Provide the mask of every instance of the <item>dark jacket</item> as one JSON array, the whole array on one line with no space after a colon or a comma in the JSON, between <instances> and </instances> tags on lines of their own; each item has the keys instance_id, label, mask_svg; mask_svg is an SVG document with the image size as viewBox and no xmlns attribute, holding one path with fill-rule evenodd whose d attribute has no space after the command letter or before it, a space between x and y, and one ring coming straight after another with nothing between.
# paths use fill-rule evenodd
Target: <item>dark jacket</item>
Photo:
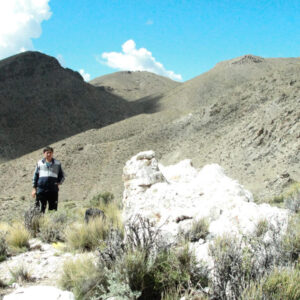
<instances>
[{"instance_id":1,"label":"dark jacket","mask_svg":"<svg viewBox=\"0 0 300 300\"><path fill-rule=\"evenodd\" d=\"M64 179L64 173L62 169L61 164L58 160L52 159L52 160L48 166L46 163L46 159L44 158L38 162L34 173L32 183L33 181L33 187L38 189L37 190L37 194L41 193L50 192L58 192L58 184L59 184L63 183Z\"/></svg>"}]
</instances>

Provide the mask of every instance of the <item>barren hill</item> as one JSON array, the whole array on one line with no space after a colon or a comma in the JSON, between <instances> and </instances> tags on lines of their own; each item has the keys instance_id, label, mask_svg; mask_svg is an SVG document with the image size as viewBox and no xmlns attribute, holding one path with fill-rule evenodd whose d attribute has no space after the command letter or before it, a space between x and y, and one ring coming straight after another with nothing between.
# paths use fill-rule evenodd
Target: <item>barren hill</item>
<instances>
[{"instance_id":1,"label":"barren hill","mask_svg":"<svg viewBox=\"0 0 300 300\"><path fill-rule=\"evenodd\" d=\"M100 87L104 90L106 90L113 94L125 99L129 101L137 100L143 98L152 97L155 95L160 95L180 85L181 83L172 80L168 78L144 71L124 71L120 72L117 72L96 78L89 82L91 84L95 86Z\"/></svg>"},{"instance_id":2,"label":"barren hill","mask_svg":"<svg viewBox=\"0 0 300 300\"><path fill-rule=\"evenodd\" d=\"M61 160L67 174L67 178L60 195L61 203L88 201L93 195L101 191L109 191L121 198L123 187L121 179L123 165L130 157L141 151L151 149L155 151L160 162L167 164L175 163L185 158L191 158L195 167L199 168L206 164L219 163L230 177L235 178L253 192L256 199L264 201L283 192L294 181L300 181L300 58L278 59L266 59L249 55L238 58L220 63L211 70L156 97L143 100L144 107L152 107L145 113L136 115L102 128L89 130L60 141L54 144L56 157ZM35 162L42 155L40 150L0 165L0 182L2 210L11 211L18 204L18 209L14 213L19 213L29 204L30 182Z\"/></svg>"},{"instance_id":3,"label":"barren hill","mask_svg":"<svg viewBox=\"0 0 300 300\"><path fill-rule=\"evenodd\" d=\"M25 52L0 61L0 162L17 157L51 143L55 142L91 128L99 128L133 115L133 109L126 101L103 90L94 87L84 82L80 74L69 69L62 68L56 59L38 52Z\"/></svg>"}]
</instances>

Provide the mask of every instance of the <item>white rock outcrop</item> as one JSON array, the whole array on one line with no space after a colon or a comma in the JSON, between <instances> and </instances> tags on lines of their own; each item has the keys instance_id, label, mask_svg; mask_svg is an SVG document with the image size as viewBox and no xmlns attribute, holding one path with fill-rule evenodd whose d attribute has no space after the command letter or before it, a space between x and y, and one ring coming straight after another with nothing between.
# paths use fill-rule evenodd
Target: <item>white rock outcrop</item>
<instances>
[{"instance_id":1,"label":"white rock outcrop","mask_svg":"<svg viewBox=\"0 0 300 300\"><path fill-rule=\"evenodd\" d=\"M29 286L31 287L24 288L20 288L8 295L4 296L3 300L42 300L40 299L47 300L75 300L73 293L66 291L62 291L59 289L55 287L51 286Z\"/></svg>"},{"instance_id":2,"label":"white rock outcrop","mask_svg":"<svg viewBox=\"0 0 300 300\"><path fill-rule=\"evenodd\" d=\"M253 233L259 221L266 220L275 226L282 226L283 231L286 226L288 218L288 211L265 204L258 205L254 203L252 194L236 181L226 176L223 169L217 164L206 165L200 171L194 168L190 160L185 160L168 167L158 164L153 151L147 151L138 154L130 159L126 164L123 171L124 190L123 201L124 206L123 215L125 222L137 214L149 218L155 225L160 227L165 238L171 242L175 240L179 231L188 231L191 227L193 222L206 217L210 223L209 228L210 240L219 235L228 234L240 235ZM202 240L194 243L197 258L208 259L208 243Z\"/></svg>"}]
</instances>

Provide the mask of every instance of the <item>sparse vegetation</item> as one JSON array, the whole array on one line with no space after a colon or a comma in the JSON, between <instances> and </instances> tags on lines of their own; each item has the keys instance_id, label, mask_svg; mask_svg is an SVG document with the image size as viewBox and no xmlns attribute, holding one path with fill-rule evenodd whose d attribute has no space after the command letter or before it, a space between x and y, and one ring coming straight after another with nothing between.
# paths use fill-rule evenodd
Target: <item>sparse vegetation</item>
<instances>
[{"instance_id":1,"label":"sparse vegetation","mask_svg":"<svg viewBox=\"0 0 300 300\"><path fill-rule=\"evenodd\" d=\"M25 282L33 282L34 280L34 279L31 275L27 268L23 265L21 265L16 268L10 271L12 278L12 282L22 283Z\"/></svg>"},{"instance_id":2,"label":"sparse vegetation","mask_svg":"<svg viewBox=\"0 0 300 300\"><path fill-rule=\"evenodd\" d=\"M14 223L9 229L6 238L7 245L11 248L12 252L16 252L16 253L25 251L29 248L29 244L30 234L25 228L23 224L19 223Z\"/></svg>"},{"instance_id":3,"label":"sparse vegetation","mask_svg":"<svg viewBox=\"0 0 300 300\"><path fill-rule=\"evenodd\" d=\"M100 266L107 268L115 272L119 272L123 275L120 279L123 283L127 283L132 291L137 291L141 293L139 299L161 299L163 293L169 290L173 290L180 286L187 288L191 286L202 285L207 286L207 276L208 272L205 266L196 264L195 256L189 250L187 245L173 249L162 241L159 230L153 228L148 220L141 217L135 217L125 229L127 234L124 248L120 247L119 243L113 245L114 241L108 240L109 253L105 252L107 249L100 251ZM110 257L114 259L109 260Z\"/></svg>"},{"instance_id":4,"label":"sparse vegetation","mask_svg":"<svg viewBox=\"0 0 300 300\"><path fill-rule=\"evenodd\" d=\"M46 214L39 219L39 231L37 235L40 238L45 242L49 242L64 241L65 239L64 233L65 229L69 223L70 223L72 218L68 215L66 211L62 210L63 211L58 211L50 212Z\"/></svg>"},{"instance_id":5,"label":"sparse vegetation","mask_svg":"<svg viewBox=\"0 0 300 300\"><path fill-rule=\"evenodd\" d=\"M123 227L121 219L121 204L115 200L114 196L112 193L108 192L103 192L105 193L100 193L94 196L90 201L90 205L99 209L103 211L105 215L109 220L113 227L117 228L122 229Z\"/></svg>"},{"instance_id":6,"label":"sparse vegetation","mask_svg":"<svg viewBox=\"0 0 300 300\"><path fill-rule=\"evenodd\" d=\"M252 282L245 290L241 298L243 300L253 300L251 299L260 300L268 299L277 300L296 300L300 299L300 270L297 268L286 267L281 269L274 269L271 273L266 275L262 279L257 282Z\"/></svg>"},{"instance_id":7,"label":"sparse vegetation","mask_svg":"<svg viewBox=\"0 0 300 300\"><path fill-rule=\"evenodd\" d=\"M100 218L96 218L91 220L88 224L84 223L74 223L66 229L65 234L67 244L71 249L85 251L89 251L94 250L98 247L102 245L106 238L111 228L110 223L105 219Z\"/></svg>"},{"instance_id":8,"label":"sparse vegetation","mask_svg":"<svg viewBox=\"0 0 300 300\"><path fill-rule=\"evenodd\" d=\"M114 202L114 196L112 193L108 192L103 192L105 193L100 193L94 196L93 197L90 201L90 205L93 207L98 207L101 209L111 203Z\"/></svg>"},{"instance_id":9,"label":"sparse vegetation","mask_svg":"<svg viewBox=\"0 0 300 300\"><path fill-rule=\"evenodd\" d=\"M107 279L104 270L100 270L94 263L92 258L85 257L75 260L69 260L64 263L63 268L63 272L61 276L59 281L59 285L64 289L71 290L74 294L77 300L92 299L93 295L97 294L98 287L104 283L106 284Z\"/></svg>"},{"instance_id":10,"label":"sparse vegetation","mask_svg":"<svg viewBox=\"0 0 300 300\"><path fill-rule=\"evenodd\" d=\"M35 206L31 206L25 213L24 218L24 223L25 227L31 234L34 238L38 234L40 227L40 219L42 215L39 208Z\"/></svg>"},{"instance_id":11,"label":"sparse vegetation","mask_svg":"<svg viewBox=\"0 0 300 300\"><path fill-rule=\"evenodd\" d=\"M105 243L106 247L99 250L99 262L97 266L91 266L92 262L66 263L64 267L64 273L62 279L62 287L72 290L77 296L77 299L104 299L114 296L118 299L161 299L163 293L171 290L175 290L180 287L183 294L185 289L207 286L208 281L207 277L208 271L205 265L197 264L195 257L189 250L188 245L183 246L172 249L161 241L161 237L158 230L153 228L148 220L139 217L133 220L126 229L127 237L126 243L122 243L123 239L122 232L115 229L110 230Z\"/></svg>"},{"instance_id":12,"label":"sparse vegetation","mask_svg":"<svg viewBox=\"0 0 300 300\"><path fill-rule=\"evenodd\" d=\"M260 237L264 235L265 235L265 234L268 230L268 221L265 219L261 219L263 220L260 220L257 224L254 232L255 236Z\"/></svg>"},{"instance_id":13,"label":"sparse vegetation","mask_svg":"<svg viewBox=\"0 0 300 300\"><path fill-rule=\"evenodd\" d=\"M267 201L269 203L277 206L286 208L290 210L294 213L298 212L300 208L300 182L294 182L280 195L278 195Z\"/></svg>"},{"instance_id":14,"label":"sparse vegetation","mask_svg":"<svg viewBox=\"0 0 300 300\"><path fill-rule=\"evenodd\" d=\"M300 184L299 182L295 182L297 183L292 184L286 197L284 201L285 208L289 209L290 210L295 213L298 213L300 210Z\"/></svg>"},{"instance_id":15,"label":"sparse vegetation","mask_svg":"<svg viewBox=\"0 0 300 300\"><path fill-rule=\"evenodd\" d=\"M288 262L293 263L299 259L300 255L300 219L299 215L296 215L290 218L286 233L284 234L282 243L283 249L283 251L287 257Z\"/></svg>"},{"instance_id":16,"label":"sparse vegetation","mask_svg":"<svg viewBox=\"0 0 300 300\"><path fill-rule=\"evenodd\" d=\"M4 281L0 279L0 289L3 289L7 287L8 286Z\"/></svg>"},{"instance_id":17,"label":"sparse vegetation","mask_svg":"<svg viewBox=\"0 0 300 300\"><path fill-rule=\"evenodd\" d=\"M209 233L209 222L207 218L202 218L198 220L193 222L190 230L186 233L184 235L186 241L194 242L197 241L201 239L205 239L206 237Z\"/></svg>"},{"instance_id":18,"label":"sparse vegetation","mask_svg":"<svg viewBox=\"0 0 300 300\"><path fill-rule=\"evenodd\" d=\"M4 233L0 231L0 262L1 262L5 260L6 260L8 252L5 236L5 234Z\"/></svg>"}]
</instances>

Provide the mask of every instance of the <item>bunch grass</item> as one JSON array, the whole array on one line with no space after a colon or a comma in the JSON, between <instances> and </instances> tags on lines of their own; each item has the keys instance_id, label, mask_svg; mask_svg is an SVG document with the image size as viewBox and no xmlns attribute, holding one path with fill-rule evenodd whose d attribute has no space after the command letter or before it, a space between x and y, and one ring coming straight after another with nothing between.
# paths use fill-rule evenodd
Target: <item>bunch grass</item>
<instances>
[{"instance_id":1,"label":"bunch grass","mask_svg":"<svg viewBox=\"0 0 300 300\"><path fill-rule=\"evenodd\" d=\"M8 247L10 247L11 248L13 252L23 252L29 249L29 240L31 236L22 223L16 222L18 223L15 223L10 227L6 236L6 240Z\"/></svg>"}]
</instances>

